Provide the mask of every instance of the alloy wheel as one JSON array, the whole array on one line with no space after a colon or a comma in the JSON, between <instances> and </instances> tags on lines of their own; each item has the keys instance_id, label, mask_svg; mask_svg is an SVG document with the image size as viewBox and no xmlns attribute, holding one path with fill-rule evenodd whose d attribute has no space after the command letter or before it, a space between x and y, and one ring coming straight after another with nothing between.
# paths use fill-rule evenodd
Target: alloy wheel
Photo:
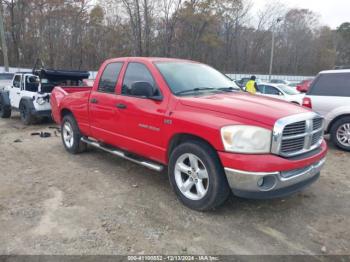
<instances>
[{"instance_id":1,"label":"alloy wheel","mask_svg":"<svg viewBox=\"0 0 350 262\"><path fill-rule=\"evenodd\" d=\"M350 123L346 123L342 125L337 129L336 136L337 134L337 139L339 142L341 144L346 147L350 147Z\"/></svg>"},{"instance_id":2,"label":"alloy wheel","mask_svg":"<svg viewBox=\"0 0 350 262\"><path fill-rule=\"evenodd\" d=\"M209 185L209 178L207 169L203 163L200 158L195 155L190 153L187 153L180 156L177 160L175 166L175 179L177 186L183 195L187 198L193 200L200 200L205 197L208 191Z\"/></svg>"},{"instance_id":3,"label":"alloy wheel","mask_svg":"<svg viewBox=\"0 0 350 262\"><path fill-rule=\"evenodd\" d=\"M63 126L62 133L64 142L67 147L70 148L73 146L74 142L74 136L72 127L70 123L69 122L65 122Z\"/></svg>"}]
</instances>

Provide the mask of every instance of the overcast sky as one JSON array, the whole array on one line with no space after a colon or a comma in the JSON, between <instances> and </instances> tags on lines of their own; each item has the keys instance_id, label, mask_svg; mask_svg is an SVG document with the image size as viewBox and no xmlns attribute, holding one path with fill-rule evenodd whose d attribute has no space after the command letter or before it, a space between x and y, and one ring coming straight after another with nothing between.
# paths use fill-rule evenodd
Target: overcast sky
<instances>
[{"instance_id":1,"label":"overcast sky","mask_svg":"<svg viewBox=\"0 0 350 262\"><path fill-rule=\"evenodd\" d=\"M329 26L332 28L338 27L341 23L346 22L350 22L350 0L284 0L280 2L283 3L288 7L306 8L312 10L320 16L321 23ZM265 4L272 1L269 0L251 0L256 10L263 8Z\"/></svg>"}]
</instances>

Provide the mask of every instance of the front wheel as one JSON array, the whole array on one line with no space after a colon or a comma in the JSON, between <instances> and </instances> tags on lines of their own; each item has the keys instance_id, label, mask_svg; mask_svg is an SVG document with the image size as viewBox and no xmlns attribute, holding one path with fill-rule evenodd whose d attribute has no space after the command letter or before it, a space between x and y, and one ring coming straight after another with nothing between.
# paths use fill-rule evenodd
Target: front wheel
<instances>
[{"instance_id":1,"label":"front wheel","mask_svg":"<svg viewBox=\"0 0 350 262\"><path fill-rule=\"evenodd\" d=\"M62 141L67 151L73 154L81 153L81 152L85 151L87 147L86 143L82 142L81 139L82 135L81 134L78 126L73 116L71 115L66 115L63 119L61 126L61 133Z\"/></svg>"},{"instance_id":2,"label":"front wheel","mask_svg":"<svg viewBox=\"0 0 350 262\"><path fill-rule=\"evenodd\" d=\"M20 104L19 108L21 120L23 124L27 125L31 125L31 124L35 123L36 119L34 115L32 114L30 105L28 101L22 101Z\"/></svg>"},{"instance_id":3,"label":"front wheel","mask_svg":"<svg viewBox=\"0 0 350 262\"><path fill-rule=\"evenodd\" d=\"M332 125L330 133L332 142L338 147L344 150L349 151L350 151L350 117L342 117L342 118L338 120Z\"/></svg>"},{"instance_id":4,"label":"front wheel","mask_svg":"<svg viewBox=\"0 0 350 262\"><path fill-rule=\"evenodd\" d=\"M181 144L172 152L169 163L169 179L173 189L182 203L192 209L203 211L214 209L222 204L228 197L230 193L230 189L221 164L215 151L210 146L203 142L199 141L192 141Z\"/></svg>"}]
</instances>

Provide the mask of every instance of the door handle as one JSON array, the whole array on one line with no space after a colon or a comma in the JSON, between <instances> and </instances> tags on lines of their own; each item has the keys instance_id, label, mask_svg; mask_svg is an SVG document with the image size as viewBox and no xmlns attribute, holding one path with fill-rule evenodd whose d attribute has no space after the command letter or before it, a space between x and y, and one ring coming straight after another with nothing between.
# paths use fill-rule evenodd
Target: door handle
<instances>
[{"instance_id":1,"label":"door handle","mask_svg":"<svg viewBox=\"0 0 350 262\"><path fill-rule=\"evenodd\" d=\"M125 109L128 107L124 104L120 103L116 105L117 108L121 109Z\"/></svg>"},{"instance_id":2,"label":"door handle","mask_svg":"<svg viewBox=\"0 0 350 262\"><path fill-rule=\"evenodd\" d=\"M20 95L20 92L17 92L18 95Z\"/></svg>"},{"instance_id":3,"label":"door handle","mask_svg":"<svg viewBox=\"0 0 350 262\"><path fill-rule=\"evenodd\" d=\"M95 98L92 98L90 101L90 103L97 104L98 102L99 101Z\"/></svg>"}]
</instances>

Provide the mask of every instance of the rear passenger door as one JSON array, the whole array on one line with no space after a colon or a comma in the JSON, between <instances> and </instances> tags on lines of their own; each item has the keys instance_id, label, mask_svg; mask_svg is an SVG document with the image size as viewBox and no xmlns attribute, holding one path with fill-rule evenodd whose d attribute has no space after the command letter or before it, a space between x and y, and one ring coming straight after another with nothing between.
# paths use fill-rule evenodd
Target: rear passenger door
<instances>
[{"instance_id":1,"label":"rear passenger door","mask_svg":"<svg viewBox=\"0 0 350 262\"><path fill-rule=\"evenodd\" d=\"M117 108L118 97L116 93L116 89L118 82L119 75L123 66L124 62L112 62L107 64L99 80L98 86L96 90L92 90L90 95L89 104L91 131L94 137L99 140L112 145L118 138L118 136L121 132L122 125L120 117L120 112Z\"/></svg>"},{"instance_id":2,"label":"rear passenger door","mask_svg":"<svg viewBox=\"0 0 350 262\"><path fill-rule=\"evenodd\" d=\"M330 120L333 118L332 113L338 108L345 106L350 106L350 73L331 73L327 74L320 74L311 86L309 91L307 95L311 96L312 106L313 110L324 116Z\"/></svg>"}]
</instances>

